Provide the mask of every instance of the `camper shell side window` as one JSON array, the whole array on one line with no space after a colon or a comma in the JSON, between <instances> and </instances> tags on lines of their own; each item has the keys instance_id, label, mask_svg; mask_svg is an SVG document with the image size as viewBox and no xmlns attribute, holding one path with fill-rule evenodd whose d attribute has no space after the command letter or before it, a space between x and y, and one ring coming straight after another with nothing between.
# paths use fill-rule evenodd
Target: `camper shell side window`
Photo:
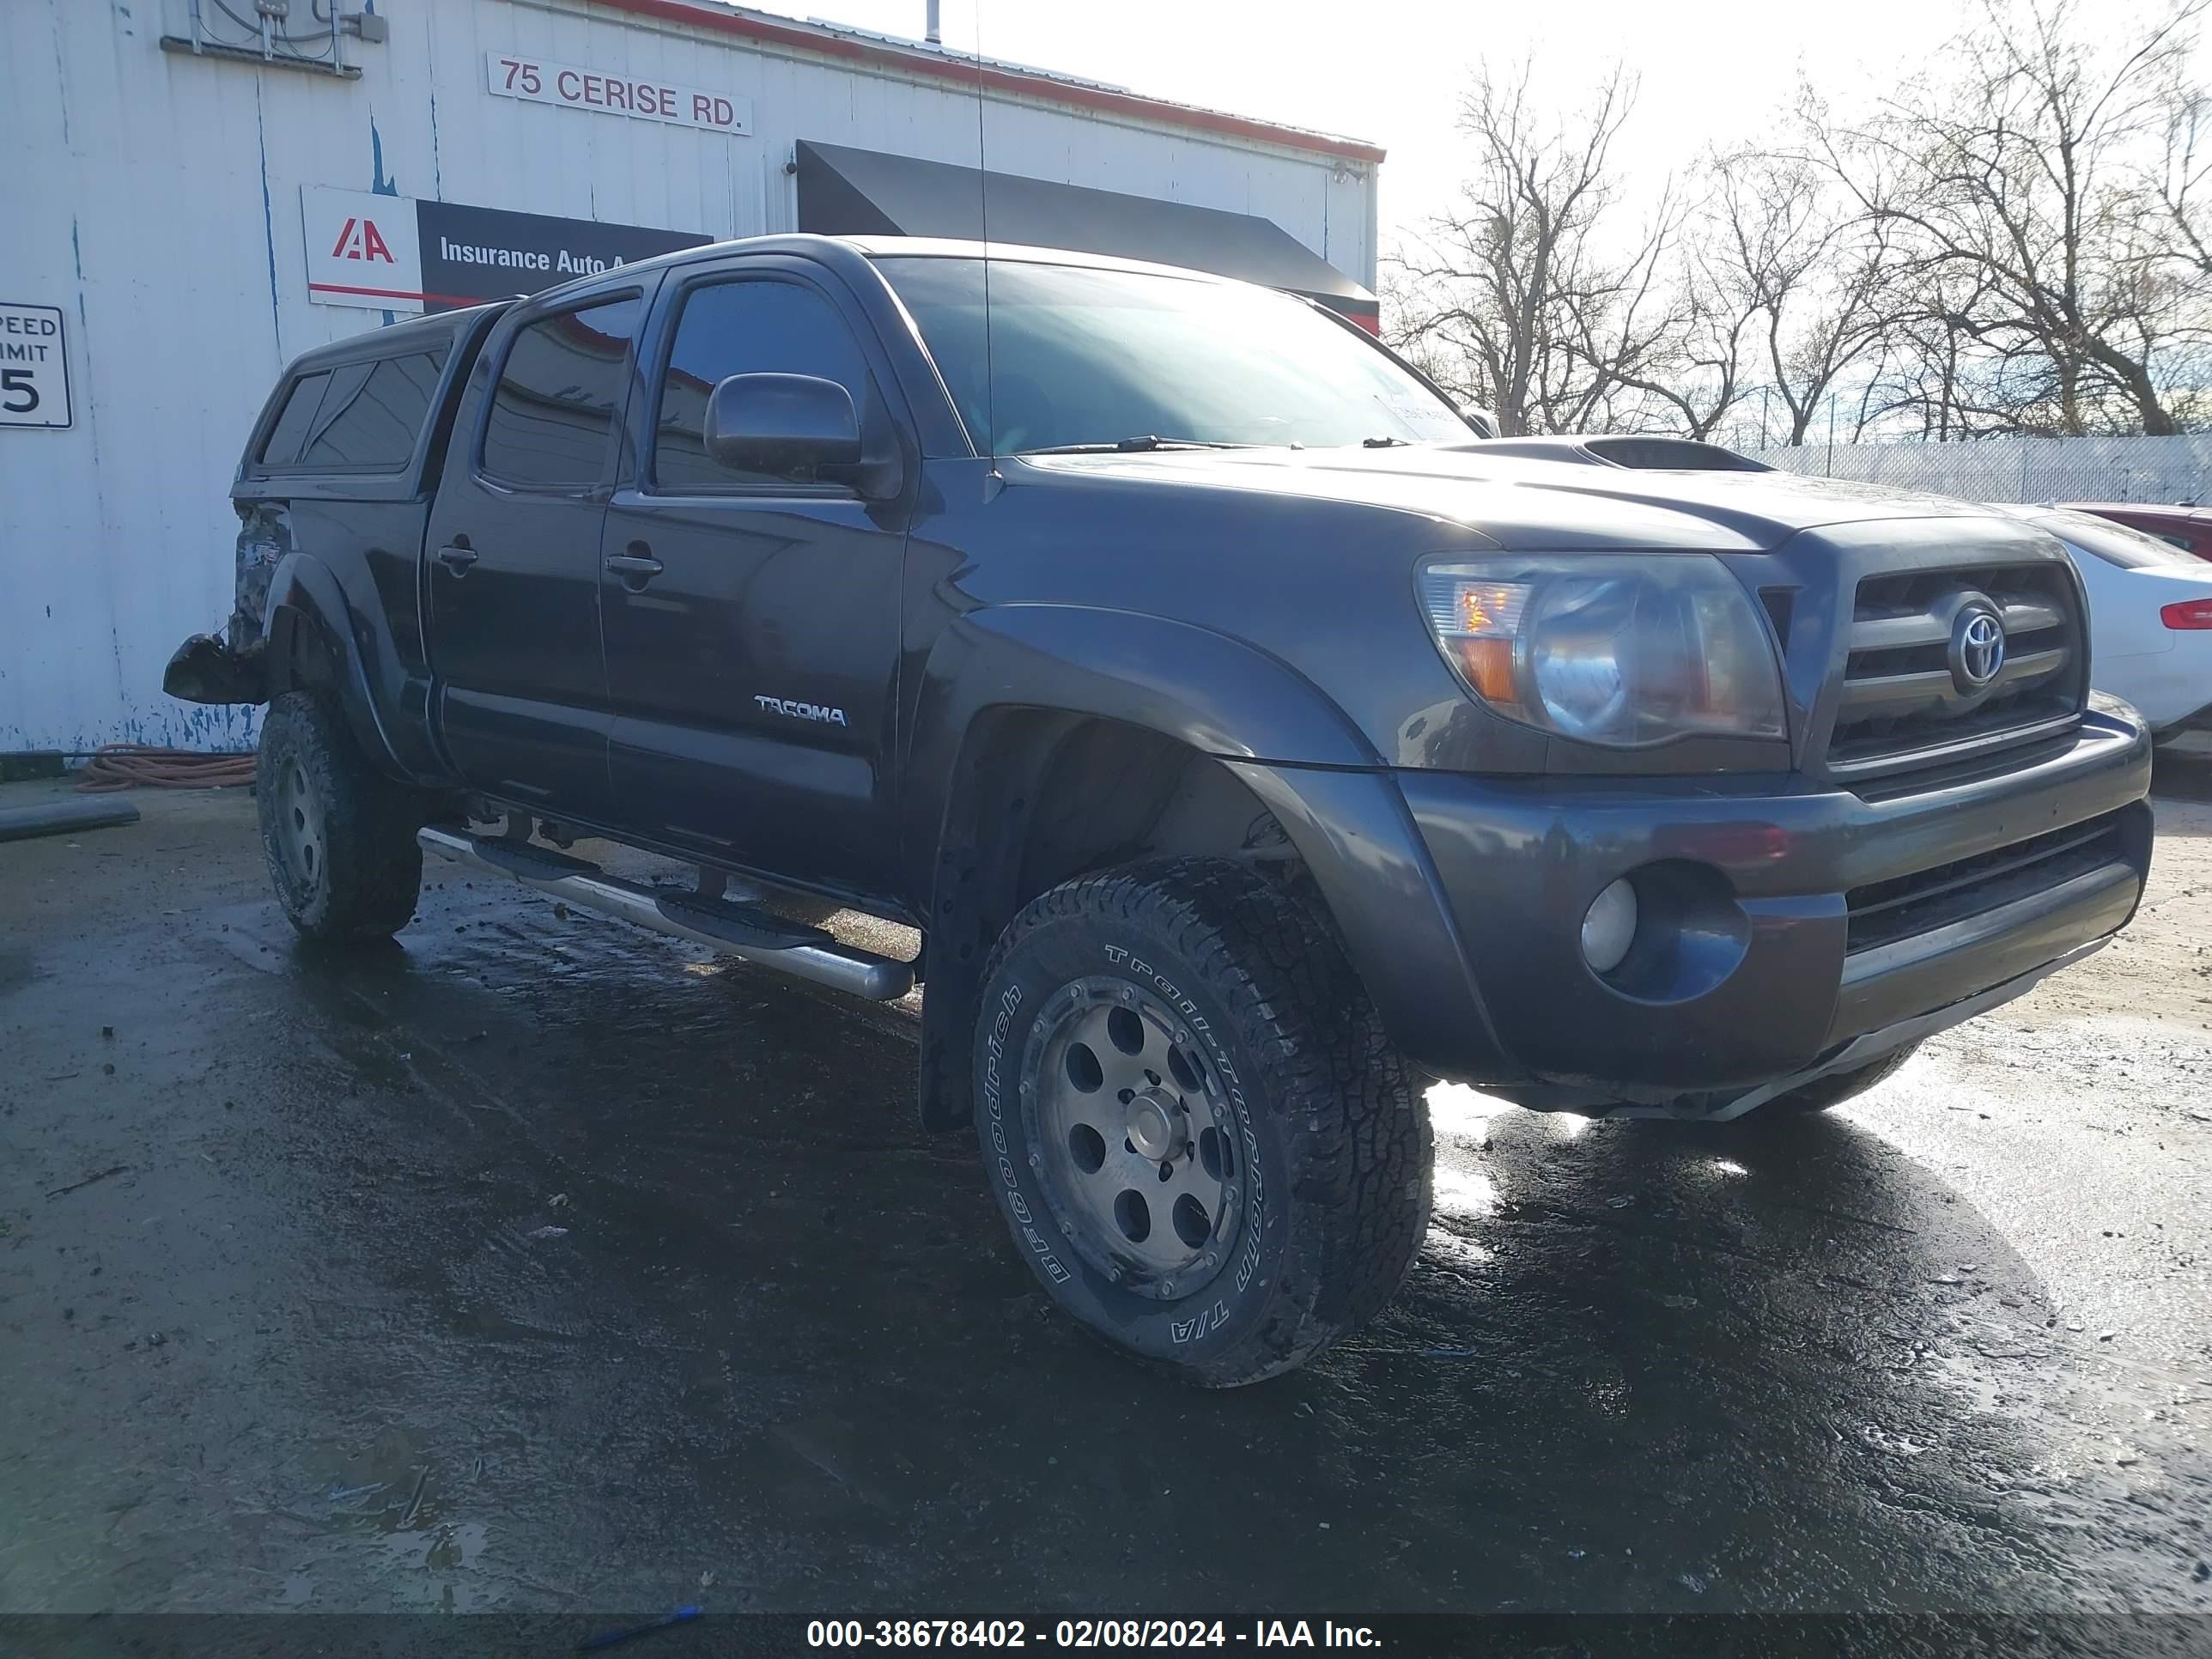
<instances>
[{"instance_id":1,"label":"camper shell side window","mask_svg":"<svg viewBox=\"0 0 2212 1659\"><path fill-rule=\"evenodd\" d=\"M272 499L405 499L434 487L459 388L501 306L477 307L382 329L304 354L289 365L254 423L232 493L236 502Z\"/></svg>"}]
</instances>

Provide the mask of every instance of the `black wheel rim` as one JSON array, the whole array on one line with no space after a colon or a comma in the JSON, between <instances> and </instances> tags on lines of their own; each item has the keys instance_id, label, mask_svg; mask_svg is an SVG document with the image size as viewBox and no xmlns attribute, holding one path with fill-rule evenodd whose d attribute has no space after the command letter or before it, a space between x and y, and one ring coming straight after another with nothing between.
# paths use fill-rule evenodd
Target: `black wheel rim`
<instances>
[{"instance_id":1,"label":"black wheel rim","mask_svg":"<svg viewBox=\"0 0 2212 1659\"><path fill-rule=\"evenodd\" d=\"M1031 1030L1021 1073L1022 1108L1035 1170L1060 1232L1089 1265L1126 1289L1161 1300L1181 1299L1209 1284L1231 1258L1247 1200L1250 1171L1227 1090L1185 1016L1145 988L1110 975L1074 981L1048 1000Z\"/></svg>"}]
</instances>

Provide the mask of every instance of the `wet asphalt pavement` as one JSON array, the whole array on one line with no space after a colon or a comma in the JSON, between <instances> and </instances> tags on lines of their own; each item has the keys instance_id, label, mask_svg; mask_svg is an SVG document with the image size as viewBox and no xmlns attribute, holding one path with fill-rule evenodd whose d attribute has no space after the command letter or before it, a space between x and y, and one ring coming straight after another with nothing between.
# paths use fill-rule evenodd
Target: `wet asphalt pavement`
<instances>
[{"instance_id":1,"label":"wet asphalt pavement","mask_svg":"<svg viewBox=\"0 0 2212 1659\"><path fill-rule=\"evenodd\" d=\"M267 894L245 797L139 794L139 825L0 848L0 1611L708 1608L920 1613L1448 1610L2212 1609L2212 759L2165 767L2155 887L2135 933L2063 981L1936 1044L1878 1093L1831 1118L1713 1129L1539 1117L1441 1090L1437 1218L1417 1275L1379 1324L1299 1375L1226 1395L1193 1393L1111 1358L1050 1310L1006 1244L969 1142L915 1127L910 1010L858 1006L434 864L418 919L389 950L325 957L296 945Z\"/></svg>"}]
</instances>

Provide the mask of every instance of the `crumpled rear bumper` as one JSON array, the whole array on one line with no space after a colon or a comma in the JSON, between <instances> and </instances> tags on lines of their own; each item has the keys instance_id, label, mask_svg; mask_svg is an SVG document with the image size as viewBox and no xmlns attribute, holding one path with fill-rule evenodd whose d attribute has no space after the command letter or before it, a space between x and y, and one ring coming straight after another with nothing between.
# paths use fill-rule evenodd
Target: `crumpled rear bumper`
<instances>
[{"instance_id":1,"label":"crumpled rear bumper","mask_svg":"<svg viewBox=\"0 0 2212 1659\"><path fill-rule=\"evenodd\" d=\"M242 653L234 653L221 638L210 633L190 635L175 651L163 672L162 688L166 694L183 701L208 704L259 703L266 701L264 641L258 640Z\"/></svg>"}]
</instances>

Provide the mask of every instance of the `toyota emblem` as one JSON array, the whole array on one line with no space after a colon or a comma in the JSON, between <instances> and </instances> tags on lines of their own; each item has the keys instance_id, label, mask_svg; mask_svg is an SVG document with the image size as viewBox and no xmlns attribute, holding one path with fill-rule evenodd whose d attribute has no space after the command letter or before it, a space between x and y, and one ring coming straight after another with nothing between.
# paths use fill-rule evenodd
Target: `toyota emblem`
<instances>
[{"instance_id":1,"label":"toyota emblem","mask_svg":"<svg viewBox=\"0 0 2212 1659\"><path fill-rule=\"evenodd\" d=\"M1954 679L1961 693L1974 693L1986 689L1995 681L2002 667L2006 651L2006 636L2001 618L1993 610L1979 604L1962 607L1954 621L1948 654Z\"/></svg>"}]
</instances>

